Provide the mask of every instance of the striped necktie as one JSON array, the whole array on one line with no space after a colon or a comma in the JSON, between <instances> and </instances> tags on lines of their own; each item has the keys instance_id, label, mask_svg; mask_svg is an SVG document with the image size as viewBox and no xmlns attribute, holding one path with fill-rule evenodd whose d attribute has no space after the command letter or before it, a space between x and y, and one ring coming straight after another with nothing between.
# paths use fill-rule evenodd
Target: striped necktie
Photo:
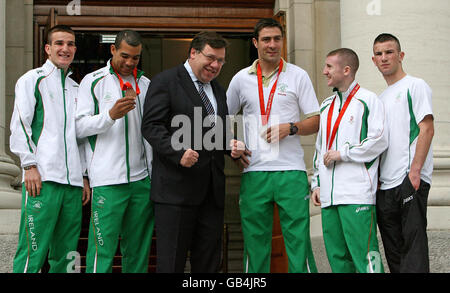
<instances>
[{"instance_id":1,"label":"striped necktie","mask_svg":"<svg viewBox=\"0 0 450 293\"><path fill-rule=\"evenodd\" d=\"M211 122L211 126L214 127L215 125L215 112L213 107L209 99L204 90L204 83L200 82L202 81L197 80L197 82L199 86L199 93L203 102L204 105L207 111L207 113Z\"/></svg>"}]
</instances>

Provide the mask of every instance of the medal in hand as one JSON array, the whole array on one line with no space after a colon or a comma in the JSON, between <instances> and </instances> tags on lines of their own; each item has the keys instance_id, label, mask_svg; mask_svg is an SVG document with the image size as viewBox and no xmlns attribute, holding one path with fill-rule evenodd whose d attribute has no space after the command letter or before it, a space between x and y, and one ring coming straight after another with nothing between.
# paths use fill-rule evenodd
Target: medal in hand
<instances>
[{"instance_id":1,"label":"medal in hand","mask_svg":"<svg viewBox=\"0 0 450 293\"><path fill-rule=\"evenodd\" d=\"M128 82L124 84L125 90L125 97L132 98L136 98L137 96L136 92L133 88L130 83L128 83Z\"/></svg>"}]
</instances>

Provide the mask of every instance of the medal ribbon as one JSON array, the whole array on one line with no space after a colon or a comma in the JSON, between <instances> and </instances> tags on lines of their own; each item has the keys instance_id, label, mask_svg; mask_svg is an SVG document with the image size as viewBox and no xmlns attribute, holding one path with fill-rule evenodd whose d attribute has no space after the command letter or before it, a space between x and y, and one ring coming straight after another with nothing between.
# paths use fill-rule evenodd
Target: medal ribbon
<instances>
[{"instance_id":1,"label":"medal ribbon","mask_svg":"<svg viewBox=\"0 0 450 293\"><path fill-rule=\"evenodd\" d=\"M326 135L327 142L326 140L327 146L327 151L330 150L336 135L338 127L345 112L351 100L358 90L359 90L360 86L361 85L357 84L356 85L351 92L347 99L336 120L330 137L330 133L332 117L334 108L334 105L336 98L333 101L328 112L327 123L327 137Z\"/></svg>"},{"instance_id":2,"label":"medal ribbon","mask_svg":"<svg viewBox=\"0 0 450 293\"><path fill-rule=\"evenodd\" d=\"M260 106L262 121L262 125L267 125L270 114L273 101L273 99L277 84L279 76L282 70L283 62L282 58L280 61L277 77L274 84L271 89L268 101L267 108L266 110L264 107L264 95L263 88L262 75L262 71L259 63L258 61L257 68L258 86L259 96Z\"/></svg>"},{"instance_id":3,"label":"medal ribbon","mask_svg":"<svg viewBox=\"0 0 450 293\"><path fill-rule=\"evenodd\" d=\"M124 91L125 91L128 89L133 89L131 84L128 82L124 83L123 80L116 70L111 66L119 80L121 90ZM133 76L135 81L136 89L136 94L138 95L140 94L140 90L138 85L137 82L137 68L134 68L133 72Z\"/></svg>"}]
</instances>

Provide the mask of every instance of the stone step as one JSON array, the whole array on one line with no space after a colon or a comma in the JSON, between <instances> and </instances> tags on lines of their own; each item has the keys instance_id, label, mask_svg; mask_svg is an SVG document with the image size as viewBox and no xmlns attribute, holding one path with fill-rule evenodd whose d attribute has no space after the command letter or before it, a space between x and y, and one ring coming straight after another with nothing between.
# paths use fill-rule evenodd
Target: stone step
<instances>
[{"instance_id":1,"label":"stone step","mask_svg":"<svg viewBox=\"0 0 450 293\"><path fill-rule=\"evenodd\" d=\"M430 268L432 273L450 273L450 230L429 230L428 234L430 257ZM17 246L18 234L0 234L0 273L12 273L12 267L13 259ZM312 237L312 245L315 258L318 269L321 273L331 272L326 256L323 238L319 236L320 237ZM236 249L229 249L228 254L228 272L242 272L243 262L243 254L242 250ZM378 236L381 255L385 271L389 272L384 255L384 249L380 237Z\"/></svg>"}]
</instances>

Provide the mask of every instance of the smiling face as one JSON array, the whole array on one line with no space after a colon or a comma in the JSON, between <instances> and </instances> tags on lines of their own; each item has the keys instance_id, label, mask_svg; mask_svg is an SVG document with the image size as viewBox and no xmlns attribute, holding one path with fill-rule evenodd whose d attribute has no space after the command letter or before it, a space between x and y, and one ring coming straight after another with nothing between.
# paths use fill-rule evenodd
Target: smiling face
<instances>
[{"instance_id":1,"label":"smiling face","mask_svg":"<svg viewBox=\"0 0 450 293\"><path fill-rule=\"evenodd\" d=\"M127 44L123 39L118 49L115 45L111 45L111 53L113 56L111 62L114 69L121 75L125 77L131 75L138 64L141 56L142 45L134 46Z\"/></svg>"},{"instance_id":2,"label":"smiling face","mask_svg":"<svg viewBox=\"0 0 450 293\"><path fill-rule=\"evenodd\" d=\"M323 73L327 78L327 84L329 87L333 87L341 89L346 79L349 74L349 70L350 70L348 66L342 66L338 55L327 56L323 72Z\"/></svg>"},{"instance_id":3,"label":"smiling face","mask_svg":"<svg viewBox=\"0 0 450 293\"><path fill-rule=\"evenodd\" d=\"M404 52L400 51L398 46L395 41L387 41L385 42L379 42L374 44L373 49L374 56L372 58L373 62L375 65L385 78L395 77L396 76L403 72L402 66L402 62L404 57Z\"/></svg>"},{"instance_id":4,"label":"smiling face","mask_svg":"<svg viewBox=\"0 0 450 293\"><path fill-rule=\"evenodd\" d=\"M218 76L225 60L226 48L212 48L207 43L201 51L192 48L190 54L189 63L195 75L201 82L206 83L211 81Z\"/></svg>"},{"instance_id":5,"label":"smiling face","mask_svg":"<svg viewBox=\"0 0 450 293\"><path fill-rule=\"evenodd\" d=\"M59 68L66 70L70 65L73 61L76 50L75 41L75 37L73 34L66 32L59 31L52 33L49 39L49 44L45 44L45 50L47 54L49 59L53 64Z\"/></svg>"},{"instance_id":6,"label":"smiling face","mask_svg":"<svg viewBox=\"0 0 450 293\"><path fill-rule=\"evenodd\" d=\"M260 61L271 64L277 64L280 62L281 54L283 46L283 35L281 31L278 27L264 27L259 31L259 35L257 40L253 37L253 42L258 52L258 57Z\"/></svg>"}]
</instances>

